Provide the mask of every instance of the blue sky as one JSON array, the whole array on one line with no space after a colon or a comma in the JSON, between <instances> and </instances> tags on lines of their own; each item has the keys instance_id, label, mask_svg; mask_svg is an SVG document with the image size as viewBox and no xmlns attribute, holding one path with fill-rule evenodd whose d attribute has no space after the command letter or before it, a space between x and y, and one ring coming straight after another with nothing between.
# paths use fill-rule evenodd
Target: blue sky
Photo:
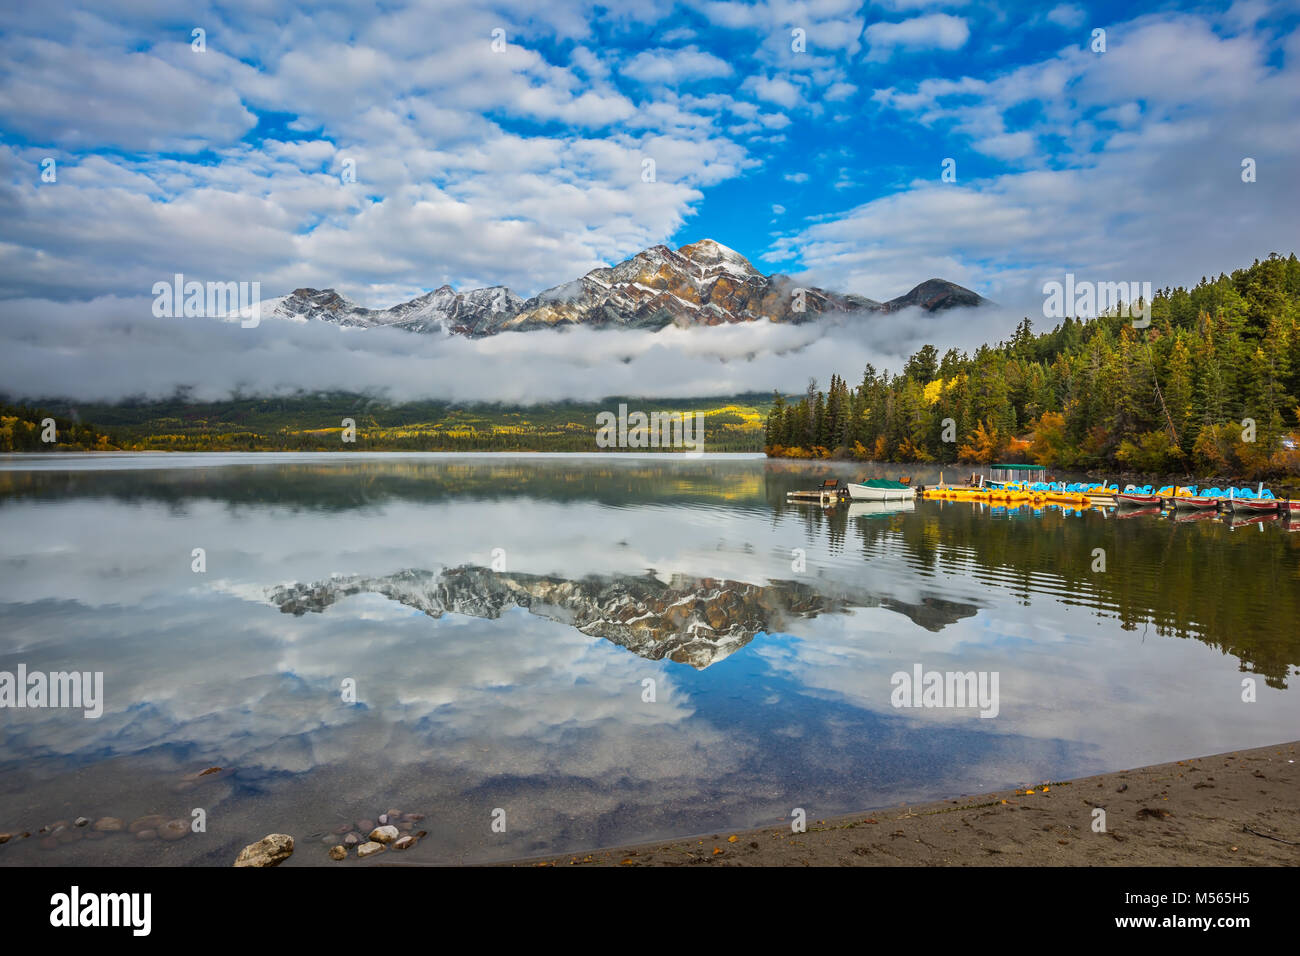
<instances>
[{"instance_id":1,"label":"blue sky","mask_svg":"<svg viewBox=\"0 0 1300 956\"><path fill-rule=\"evenodd\" d=\"M839 290L885 299L938 275L1007 301L1064 272L1171 285L1296 249L1300 208L1300 3L1241 0L1233 4L997 4L911 0L675 4L660 0L600 6L578 1L387 4L379 15L349 4L260 1L186 4L111 1L93 4L9 5L0 14L0 173L5 211L0 227L0 297L63 300L140 296L176 271L201 280L259 280L268 296L301 286L336 287L364 305L386 306L449 282L458 288L504 283L525 296L660 242L675 246L708 236L740 251L765 271L784 271ZM1258 180L1243 184L1240 163L1255 159ZM956 182L940 181L943 159L955 159ZM56 160L57 181L40 180L44 158ZM341 181L346 161L355 162L356 182ZM190 42L193 28L206 31L202 52ZM1095 29L1105 30L1105 52L1093 50ZM642 181L645 160L655 162L654 182ZM494 30L504 31L505 49L492 50Z\"/></svg>"}]
</instances>

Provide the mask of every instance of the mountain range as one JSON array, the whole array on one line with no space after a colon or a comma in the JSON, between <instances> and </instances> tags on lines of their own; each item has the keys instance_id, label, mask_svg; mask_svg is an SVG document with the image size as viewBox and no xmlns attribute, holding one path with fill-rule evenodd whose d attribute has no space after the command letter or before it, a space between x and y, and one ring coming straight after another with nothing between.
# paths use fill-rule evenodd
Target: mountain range
<instances>
[{"instance_id":1,"label":"mountain range","mask_svg":"<svg viewBox=\"0 0 1300 956\"><path fill-rule=\"evenodd\" d=\"M806 583L776 580L761 584L674 574L665 582L652 573L637 576L620 574L588 575L577 580L555 575L496 572L480 566L464 565L439 571L408 569L384 576L340 575L312 584L296 583L268 588L268 600L286 614L321 613L340 600L359 594L376 593L437 619L448 613L494 620L514 608L572 626L588 636L603 638L648 660L669 659L702 670L748 644L758 633L783 633L797 620L858 607L886 606L934 633L975 613L977 608L933 597L923 597L916 603L865 594L827 596Z\"/></svg>"},{"instance_id":2,"label":"mountain range","mask_svg":"<svg viewBox=\"0 0 1300 956\"><path fill-rule=\"evenodd\" d=\"M602 267L525 300L503 285L458 292L448 285L391 308L376 310L362 307L332 289L303 288L263 304L263 312L292 321L326 321L348 328L392 327L419 333L435 333L482 337L504 332L578 326L654 330L673 325L686 327L760 321L801 324L828 313L888 313L912 306L928 311L981 305L987 301L972 291L938 278L925 281L904 295L885 302L799 285L786 274L764 275L740 254L708 238L675 249L658 244L612 267Z\"/></svg>"}]
</instances>

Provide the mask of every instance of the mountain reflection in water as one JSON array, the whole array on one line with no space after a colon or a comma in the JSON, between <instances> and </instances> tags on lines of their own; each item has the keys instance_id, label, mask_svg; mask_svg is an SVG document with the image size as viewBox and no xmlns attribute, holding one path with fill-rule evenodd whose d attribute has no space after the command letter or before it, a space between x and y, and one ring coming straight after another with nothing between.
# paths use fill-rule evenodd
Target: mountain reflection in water
<instances>
[{"instance_id":1,"label":"mountain reflection in water","mask_svg":"<svg viewBox=\"0 0 1300 956\"><path fill-rule=\"evenodd\" d=\"M718 662L750 642L758 632L784 631L791 620L863 606L885 606L932 630L977 612L976 607L934 599L917 605L895 600L841 599L823 596L808 584L776 580L764 586L729 580L701 579L675 573L666 583L654 575L592 575L576 580L543 575L499 573L483 567L464 566L441 572L406 570L382 577L341 577L311 585L280 586L272 591L269 599L287 613L321 612L342 598L370 591L437 618L448 612L495 620L507 609L520 607L546 618L571 625L583 634L603 638L649 660L667 659L701 669Z\"/></svg>"}]
</instances>

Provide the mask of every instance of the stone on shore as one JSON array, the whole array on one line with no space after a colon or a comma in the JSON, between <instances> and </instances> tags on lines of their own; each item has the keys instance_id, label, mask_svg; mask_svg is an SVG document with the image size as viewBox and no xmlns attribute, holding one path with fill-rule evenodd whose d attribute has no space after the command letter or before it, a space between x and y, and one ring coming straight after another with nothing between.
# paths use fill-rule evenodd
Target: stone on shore
<instances>
[{"instance_id":1,"label":"stone on shore","mask_svg":"<svg viewBox=\"0 0 1300 956\"><path fill-rule=\"evenodd\" d=\"M183 838L189 834L190 830L190 825L188 820L182 819L175 819L166 822L157 829L158 836L165 841L175 841Z\"/></svg>"},{"instance_id":2,"label":"stone on shore","mask_svg":"<svg viewBox=\"0 0 1300 956\"><path fill-rule=\"evenodd\" d=\"M414 846L418 841L414 836L406 835L394 841L390 848L394 850L404 850Z\"/></svg>"},{"instance_id":3,"label":"stone on shore","mask_svg":"<svg viewBox=\"0 0 1300 956\"><path fill-rule=\"evenodd\" d=\"M104 817L96 821L92 826L95 831L106 832L118 832L125 829L125 824L120 818Z\"/></svg>"},{"instance_id":4,"label":"stone on shore","mask_svg":"<svg viewBox=\"0 0 1300 956\"><path fill-rule=\"evenodd\" d=\"M266 867L277 866L292 855L294 848L294 838L286 834L270 834L257 842L246 846L240 853L233 867Z\"/></svg>"},{"instance_id":5,"label":"stone on shore","mask_svg":"<svg viewBox=\"0 0 1300 956\"><path fill-rule=\"evenodd\" d=\"M357 848L357 857L364 858L377 853L382 852L385 848L381 843L373 842L368 842Z\"/></svg>"},{"instance_id":6,"label":"stone on shore","mask_svg":"<svg viewBox=\"0 0 1300 956\"><path fill-rule=\"evenodd\" d=\"M395 826L387 825L374 828L369 834L370 840L382 844L388 844L397 839L400 835L398 830Z\"/></svg>"},{"instance_id":7,"label":"stone on shore","mask_svg":"<svg viewBox=\"0 0 1300 956\"><path fill-rule=\"evenodd\" d=\"M347 857L347 849L341 845L335 845L329 851L329 856L331 860L340 861Z\"/></svg>"}]
</instances>

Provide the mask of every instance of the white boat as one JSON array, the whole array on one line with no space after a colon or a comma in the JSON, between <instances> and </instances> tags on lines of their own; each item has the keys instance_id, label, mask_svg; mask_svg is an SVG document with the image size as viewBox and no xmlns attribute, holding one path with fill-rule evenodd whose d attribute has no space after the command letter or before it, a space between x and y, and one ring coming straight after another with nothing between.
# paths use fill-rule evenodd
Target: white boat
<instances>
[{"instance_id":1,"label":"white boat","mask_svg":"<svg viewBox=\"0 0 1300 956\"><path fill-rule=\"evenodd\" d=\"M913 488L900 482L878 479L865 482L851 482L847 485L850 497L853 501L894 501L913 500L916 496Z\"/></svg>"}]
</instances>

